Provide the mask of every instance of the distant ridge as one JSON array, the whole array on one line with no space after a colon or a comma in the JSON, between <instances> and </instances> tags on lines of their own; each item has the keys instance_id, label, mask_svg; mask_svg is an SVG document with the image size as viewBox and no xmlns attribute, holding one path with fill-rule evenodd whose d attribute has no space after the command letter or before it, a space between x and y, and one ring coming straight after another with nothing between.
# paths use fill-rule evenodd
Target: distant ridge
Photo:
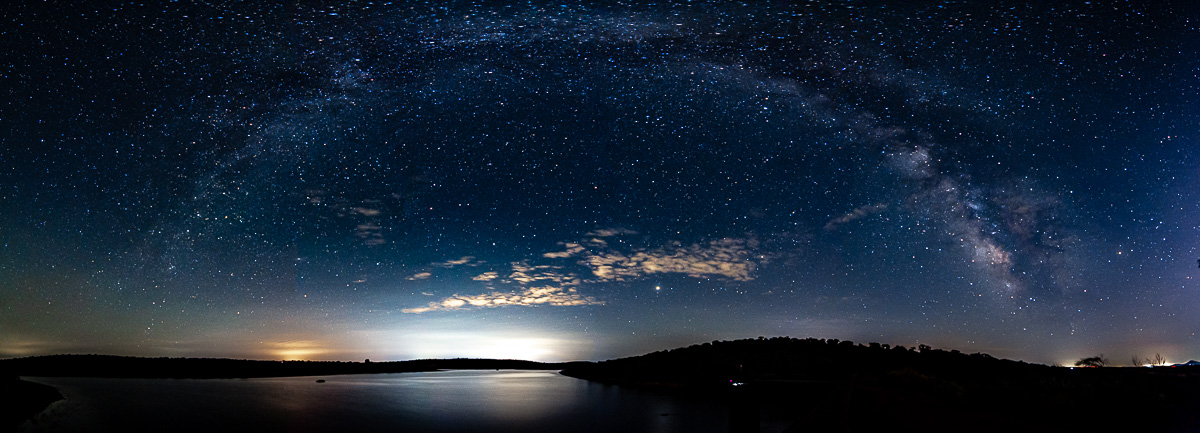
<instances>
[{"instance_id":1,"label":"distant ridge","mask_svg":"<svg viewBox=\"0 0 1200 433\"><path fill-rule=\"evenodd\" d=\"M431 371L442 369L510 369L557 370L567 367L571 363L546 363L518 360L472 359L441 359L383 362L301 361L275 361L210 358L152 358L100 355L48 355L0 360L0 373L12 376L133 378L240 378L392 373Z\"/></svg>"},{"instance_id":2,"label":"distant ridge","mask_svg":"<svg viewBox=\"0 0 1200 433\"><path fill-rule=\"evenodd\" d=\"M852 341L777 337L728 341L716 341L670 350L660 351L634 357L571 366L562 371L565 375L615 383L685 387L727 386L730 380L745 382L814 381L847 380L851 375L874 374L903 371L914 374L936 374L941 377L970 377L985 369L993 374L1000 371L1031 374L1051 370L1049 366L995 358L983 353L967 354L955 350L945 351L922 345L913 348L876 343L856 344Z\"/></svg>"}]
</instances>

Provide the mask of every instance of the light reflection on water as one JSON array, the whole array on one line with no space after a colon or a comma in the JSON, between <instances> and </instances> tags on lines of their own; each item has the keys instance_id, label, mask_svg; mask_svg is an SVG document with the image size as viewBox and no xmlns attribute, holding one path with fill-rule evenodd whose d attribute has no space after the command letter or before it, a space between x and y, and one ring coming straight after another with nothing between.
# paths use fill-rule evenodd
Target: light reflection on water
<instances>
[{"instance_id":1,"label":"light reflection on water","mask_svg":"<svg viewBox=\"0 0 1200 433\"><path fill-rule=\"evenodd\" d=\"M593 383L545 371L510 371L461 370L421 373L325 376L326 383L315 383L317 377L181 380L145 379L25 378L57 387L68 399L52 405L33 422L24 424L20 431L39 432L110 431L190 431L247 430L301 432L320 431L386 431L431 432L485 431L658 432L727 432L728 408L720 402L659 394Z\"/></svg>"}]
</instances>

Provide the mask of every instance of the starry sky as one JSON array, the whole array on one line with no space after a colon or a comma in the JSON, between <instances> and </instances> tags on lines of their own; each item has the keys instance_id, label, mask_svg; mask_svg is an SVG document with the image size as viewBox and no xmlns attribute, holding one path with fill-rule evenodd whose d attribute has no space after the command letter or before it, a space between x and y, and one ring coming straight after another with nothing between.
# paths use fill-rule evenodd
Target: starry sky
<instances>
[{"instance_id":1,"label":"starry sky","mask_svg":"<svg viewBox=\"0 0 1200 433\"><path fill-rule=\"evenodd\" d=\"M17 2L0 15L0 357L61 353L290 359L391 360L457 356L598 361L719 339L788 336L932 346L1044 363L1066 363L1102 352L1116 363L1160 353L1174 363L1200 358L1200 35L1196 10L1185 3L1108 1L884 2L814 0L791 2L281 2Z\"/></svg>"}]
</instances>

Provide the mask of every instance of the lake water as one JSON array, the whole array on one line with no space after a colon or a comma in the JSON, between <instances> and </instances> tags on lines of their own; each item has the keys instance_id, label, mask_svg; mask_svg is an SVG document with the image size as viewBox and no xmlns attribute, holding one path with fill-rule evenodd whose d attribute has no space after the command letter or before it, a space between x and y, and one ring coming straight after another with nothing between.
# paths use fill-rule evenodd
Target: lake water
<instances>
[{"instance_id":1,"label":"lake water","mask_svg":"<svg viewBox=\"0 0 1200 433\"><path fill-rule=\"evenodd\" d=\"M482 431L501 432L727 432L729 408L722 402L617 387L566 377L552 371L501 371L461 370L420 373L245 379L184 379L24 378L56 387L65 397L19 429L28 432L159 431L200 432L257 430L267 432L369 431L438 432ZM782 431L788 425L766 418L762 432Z\"/></svg>"}]
</instances>

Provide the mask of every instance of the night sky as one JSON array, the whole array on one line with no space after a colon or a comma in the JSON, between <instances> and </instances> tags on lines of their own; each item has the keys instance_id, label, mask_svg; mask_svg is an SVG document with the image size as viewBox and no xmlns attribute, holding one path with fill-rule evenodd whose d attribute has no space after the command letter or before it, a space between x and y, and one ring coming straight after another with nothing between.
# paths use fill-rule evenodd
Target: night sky
<instances>
[{"instance_id":1,"label":"night sky","mask_svg":"<svg viewBox=\"0 0 1200 433\"><path fill-rule=\"evenodd\" d=\"M932 346L1044 363L1066 363L1101 352L1118 364L1159 353L1176 363L1200 356L1200 20L1187 3L1102 1L890 2L847 1L622 3L476 2L296 2L47 3L26 1L0 12L0 357L61 353L285 359L395 360L435 357L490 357L544 360L600 360L722 339L788 336Z\"/></svg>"}]
</instances>

